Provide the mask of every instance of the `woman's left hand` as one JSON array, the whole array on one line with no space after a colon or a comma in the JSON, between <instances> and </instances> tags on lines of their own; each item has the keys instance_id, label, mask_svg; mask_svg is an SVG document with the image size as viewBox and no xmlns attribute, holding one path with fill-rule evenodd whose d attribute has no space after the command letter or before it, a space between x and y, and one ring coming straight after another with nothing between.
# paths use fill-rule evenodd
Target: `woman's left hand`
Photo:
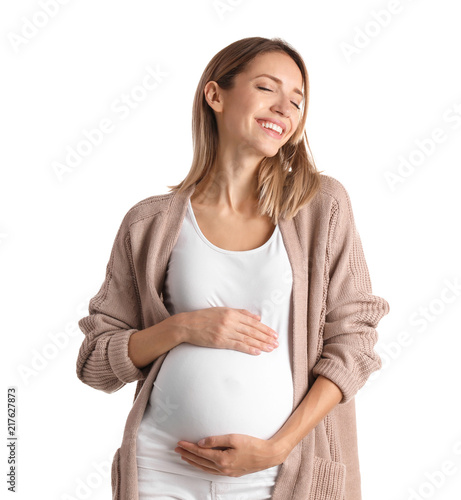
<instances>
[{"instance_id":1,"label":"woman's left hand","mask_svg":"<svg viewBox=\"0 0 461 500\"><path fill-rule=\"evenodd\" d=\"M277 450L274 442L270 440L265 440L242 434L226 434L228 435L214 436L204 438L204 444L202 445L180 440L175 451L181 454L184 460L196 467L212 474L238 477L272 467L281 464L287 457L287 453Z\"/></svg>"}]
</instances>

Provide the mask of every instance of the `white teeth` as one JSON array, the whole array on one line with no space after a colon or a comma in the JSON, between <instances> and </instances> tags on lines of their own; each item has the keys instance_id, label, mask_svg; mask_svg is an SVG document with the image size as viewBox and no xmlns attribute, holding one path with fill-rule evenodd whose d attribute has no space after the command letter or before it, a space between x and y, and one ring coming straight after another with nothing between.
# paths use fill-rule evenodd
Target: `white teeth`
<instances>
[{"instance_id":1,"label":"white teeth","mask_svg":"<svg viewBox=\"0 0 461 500\"><path fill-rule=\"evenodd\" d=\"M281 135L283 131L283 129L279 126L273 123L269 122L260 122L263 127L273 129L273 130L278 132Z\"/></svg>"}]
</instances>

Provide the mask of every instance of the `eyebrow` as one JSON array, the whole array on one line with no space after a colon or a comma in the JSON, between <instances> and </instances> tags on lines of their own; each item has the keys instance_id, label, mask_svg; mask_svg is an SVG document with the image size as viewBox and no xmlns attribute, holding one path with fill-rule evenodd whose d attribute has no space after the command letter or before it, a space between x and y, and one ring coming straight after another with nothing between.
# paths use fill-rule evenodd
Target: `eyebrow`
<instances>
[{"instance_id":1,"label":"eyebrow","mask_svg":"<svg viewBox=\"0 0 461 500\"><path fill-rule=\"evenodd\" d=\"M284 83L280 79L272 75L268 74L261 74L253 78L253 80L262 76L263 76L267 77L275 81L276 83L280 84ZM298 94L302 96L304 99L304 95L298 88L294 88L293 91Z\"/></svg>"}]
</instances>

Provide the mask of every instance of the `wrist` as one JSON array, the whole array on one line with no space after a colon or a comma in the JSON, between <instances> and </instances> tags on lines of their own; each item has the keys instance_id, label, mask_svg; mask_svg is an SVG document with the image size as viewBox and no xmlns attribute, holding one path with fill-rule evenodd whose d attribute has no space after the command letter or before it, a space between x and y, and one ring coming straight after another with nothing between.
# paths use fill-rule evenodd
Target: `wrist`
<instances>
[{"instance_id":1,"label":"wrist","mask_svg":"<svg viewBox=\"0 0 461 500\"><path fill-rule=\"evenodd\" d=\"M187 341L188 337L187 336L187 328L185 320L185 316L184 313L177 313L167 318L166 322L169 322L169 326L172 331L172 335L176 336L176 343L179 344Z\"/></svg>"},{"instance_id":2,"label":"wrist","mask_svg":"<svg viewBox=\"0 0 461 500\"><path fill-rule=\"evenodd\" d=\"M268 440L269 451L272 457L277 460L279 464L285 461L288 456L291 453L293 446L285 440L276 438L277 437L273 437Z\"/></svg>"}]
</instances>

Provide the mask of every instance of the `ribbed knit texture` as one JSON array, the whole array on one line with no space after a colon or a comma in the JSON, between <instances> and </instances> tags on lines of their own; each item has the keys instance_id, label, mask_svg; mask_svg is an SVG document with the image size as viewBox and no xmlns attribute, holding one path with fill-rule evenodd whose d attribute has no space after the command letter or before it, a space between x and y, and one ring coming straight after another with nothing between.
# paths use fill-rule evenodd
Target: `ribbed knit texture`
<instances>
[{"instance_id":1,"label":"ribbed knit texture","mask_svg":"<svg viewBox=\"0 0 461 500\"><path fill-rule=\"evenodd\" d=\"M372 372L382 367L381 360L375 351L378 321L390 310L387 300L372 294L371 283L360 238L355 224L349 195L342 184L332 177L321 175L322 185L320 192L291 220L280 219L279 225L293 271L292 365L293 369L293 410L299 405L319 374L335 382L342 391L342 400L319 425L296 446L282 465L272 496L272 500L361 500L359 463L357 451L354 397ZM134 205L126 214L116 235L103 284L89 304L89 314L77 323L85 336L79 351L76 368L78 378L87 385L110 394L131 382L137 381L132 408L128 415L121 447L117 449L112 466L113 500L137 500L136 433L149 398L151 389L166 354L139 370L128 356L129 335L166 319L169 315L162 301L161 291L169 256L176 240L186 212L187 202L196 187L192 185L186 192L152 196Z\"/></svg>"},{"instance_id":2,"label":"ribbed knit texture","mask_svg":"<svg viewBox=\"0 0 461 500\"><path fill-rule=\"evenodd\" d=\"M324 459L319 457L315 457L314 462L313 481L311 495L317 500L342 500L344 495L345 487L345 475L346 473L344 464Z\"/></svg>"}]
</instances>

